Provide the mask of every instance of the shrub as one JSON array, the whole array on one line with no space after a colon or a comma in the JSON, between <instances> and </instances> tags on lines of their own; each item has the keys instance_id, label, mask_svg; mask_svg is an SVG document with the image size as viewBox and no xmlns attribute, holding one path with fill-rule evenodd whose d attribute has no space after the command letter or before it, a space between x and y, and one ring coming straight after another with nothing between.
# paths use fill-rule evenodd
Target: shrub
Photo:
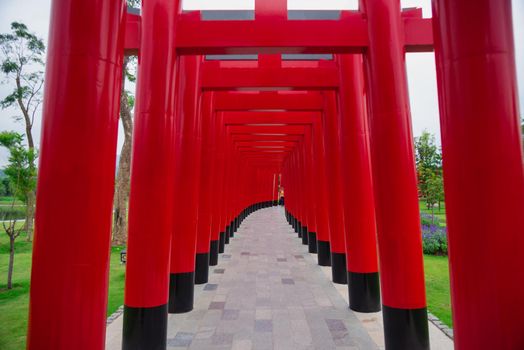
<instances>
[{"instance_id":1,"label":"shrub","mask_svg":"<svg viewBox=\"0 0 524 350\"><path fill-rule=\"evenodd\" d=\"M446 230L446 227L441 227L436 224L426 225L423 224L422 227L423 249L424 254L433 255L448 255L448 250Z\"/></svg>"},{"instance_id":2,"label":"shrub","mask_svg":"<svg viewBox=\"0 0 524 350\"><path fill-rule=\"evenodd\" d=\"M0 220L21 219L25 219L26 214L26 210L25 206L17 206L13 207L9 206L0 206Z\"/></svg>"}]
</instances>

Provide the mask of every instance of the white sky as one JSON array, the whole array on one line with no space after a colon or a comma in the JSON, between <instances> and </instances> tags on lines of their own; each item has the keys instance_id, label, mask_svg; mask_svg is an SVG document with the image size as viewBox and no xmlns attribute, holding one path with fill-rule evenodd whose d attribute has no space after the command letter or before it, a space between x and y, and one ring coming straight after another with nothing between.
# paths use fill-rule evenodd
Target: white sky
<instances>
[{"instance_id":1,"label":"white sky","mask_svg":"<svg viewBox=\"0 0 524 350\"><path fill-rule=\"evenodd\" d=\"M432 53L407 54L407 66L414 136L420 135L423 130L427 130L437 135L437 142L440 142L440 137L436 80L434 57ZM10 31L10 23L14 21L20 21L28 25L29 29L47 41L49 21L50 0L0 0L0 32L4 33ZM520 92L519 98L522 116L524 107L524 0L512 0L513 4L516 49L518 53L516 57ZM183 0L183 8L188 9L254 9L254 0ZM324 0L320 2L316 0L288 0L288 8L293 9L356 9L358 0ZM21 124L15 123L11 117L17 114L16 110L0 110L0 130L15 130L20 132L24 130ZM402 7L422 7L424 11L424 17L431 17L431 0L401 0ZM0 85L0 100L12 91L12 86ZM34 125L36 142L39 143L40 133L40 117ZM6 151L0 149L0 166L5 165L7 156ZM123 142L123 133L119 131L119 149ZM3 82L5 77L0 77Z\"/></svg>"}]
</instances>

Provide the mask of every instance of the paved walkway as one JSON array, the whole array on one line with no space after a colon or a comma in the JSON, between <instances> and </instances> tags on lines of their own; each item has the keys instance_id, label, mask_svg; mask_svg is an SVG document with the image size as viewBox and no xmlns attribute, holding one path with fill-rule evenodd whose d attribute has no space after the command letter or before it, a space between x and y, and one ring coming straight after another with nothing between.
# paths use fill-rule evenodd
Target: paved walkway
<instances>
[{"instance_id":1,"label":"paved walkway","mask_svg":"<svg viewBox=\"0 0 524 350\"><path fill-rule=\"evenodd\" d=\"M321 268L316 263L316 255L309 254L285 220L283 210L279 207L257 211L245 221L220 258L218 266L211 268L209 284L195 287L195 308L191 313L169 316L168 339L168 348L213 349L383 349L383 336L380 313L370 314L357 314L348 309L347 298L347 286L335 286L329 279L329 268ZM118 317L108 328L107 349L121 350L122 317ZM435 327L431 325L432 349L452 349L452 342Z\"/></svg>"}]
</instances>

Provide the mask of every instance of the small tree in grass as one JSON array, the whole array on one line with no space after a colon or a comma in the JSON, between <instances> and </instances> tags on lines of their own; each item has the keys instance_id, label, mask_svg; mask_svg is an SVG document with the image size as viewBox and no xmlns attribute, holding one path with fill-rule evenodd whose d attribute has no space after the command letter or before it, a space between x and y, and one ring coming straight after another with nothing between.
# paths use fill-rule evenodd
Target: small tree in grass
<instances>
[{"instance_id":1,"label":"small tree in grass","mask_svg":"<svg viewBox=\"0 0 524 350\"><path fill-rule=\"evenodd\" d=\"M14 195L10 208L14 207L16 199L20 199L27 203L27 194L34 191L36 184L36 167L34 166L36 157L33 149L26 149L23 145L23 136L15 132L0 132L0 145L7 148L10 154L9 159L9 164L5 167L4 171L9 180ZM15 242L22 232L24 227L23 225L18 226L16 217L8 219L7 216L3 218L3 226L5 231L9 238L9 260L7 282L7 289L12 289L12 279L14 263L15 246Z\"/></svg>"},{"instance_id":2,"label":"small tree in grass","mask_svg":"<svg viewBox=\"0 0 524 350\"><path fill-rule=\"evenodd\" d=\"M427 180L427 193L425 198L426 200L426 205L431 208L432 218L432 223L434 223L434 209L436 204L440 206L440 202L444 200L444 194L442 176L434 174Z\"/></svg>"},{"instance_id":3,"label":"small tree in grass","mask_svg":"<svg viewBox=\"0 0 524 350\"><path fill-rule=\"evenodd\" d=\"M420 193L423 197L427 197L428 193L429 180L435 175L440 175L441 171L441 155L435 141L435 136L424 130L420 137L415 138L416 164L419 183L419 189Z\"/></svg>"}]
</instances>

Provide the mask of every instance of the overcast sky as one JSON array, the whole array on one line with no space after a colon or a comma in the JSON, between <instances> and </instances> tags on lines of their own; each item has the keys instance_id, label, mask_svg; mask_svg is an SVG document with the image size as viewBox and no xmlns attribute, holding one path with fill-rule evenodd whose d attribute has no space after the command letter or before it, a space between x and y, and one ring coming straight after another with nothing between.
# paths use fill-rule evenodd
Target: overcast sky
<instances>
[{"instance_id":1,"label":"overcast sky","mask_svg":"<svg viewBox=\"0 0 524 350\"><path fill-rule=\"evenodd\" d=\"M434 57L432 53L407 54L407 66L412 114L414 136L420 135L423 130L427 130L437 135L438 143L440 136L438 114L438 106ZM10 31L10 23L14 21L20 21L28 25L30 29L47 42L47 37L49 22L50 0L0 0L0 32L4 33ZM521 112L524 107L524 0L512 0L513 4L516 49L518 53L516 57L520 92L520 100ZM254 9L254 0L183 0L183 8L188 9ZM293 9L356 9L358 0L288 0L288 8ZM0 110L0 130L16 130L20 132L24 130L21 124L15 123L11 117L17 114L17 110ZM424 17L431 17L431 0L401 0L402 7L412 7L416 6L424 8ZM12 86L0 85L0 100L12 91ZM40 133L40 117L35 124L35 133L36 142L39 143ZM0 149L0 166L5 165L7 153ZM123 135L120 129L119 136L119 149L123 141ZM3 82L5 77L0 77Z\"/></svg>"}]
</instances>

